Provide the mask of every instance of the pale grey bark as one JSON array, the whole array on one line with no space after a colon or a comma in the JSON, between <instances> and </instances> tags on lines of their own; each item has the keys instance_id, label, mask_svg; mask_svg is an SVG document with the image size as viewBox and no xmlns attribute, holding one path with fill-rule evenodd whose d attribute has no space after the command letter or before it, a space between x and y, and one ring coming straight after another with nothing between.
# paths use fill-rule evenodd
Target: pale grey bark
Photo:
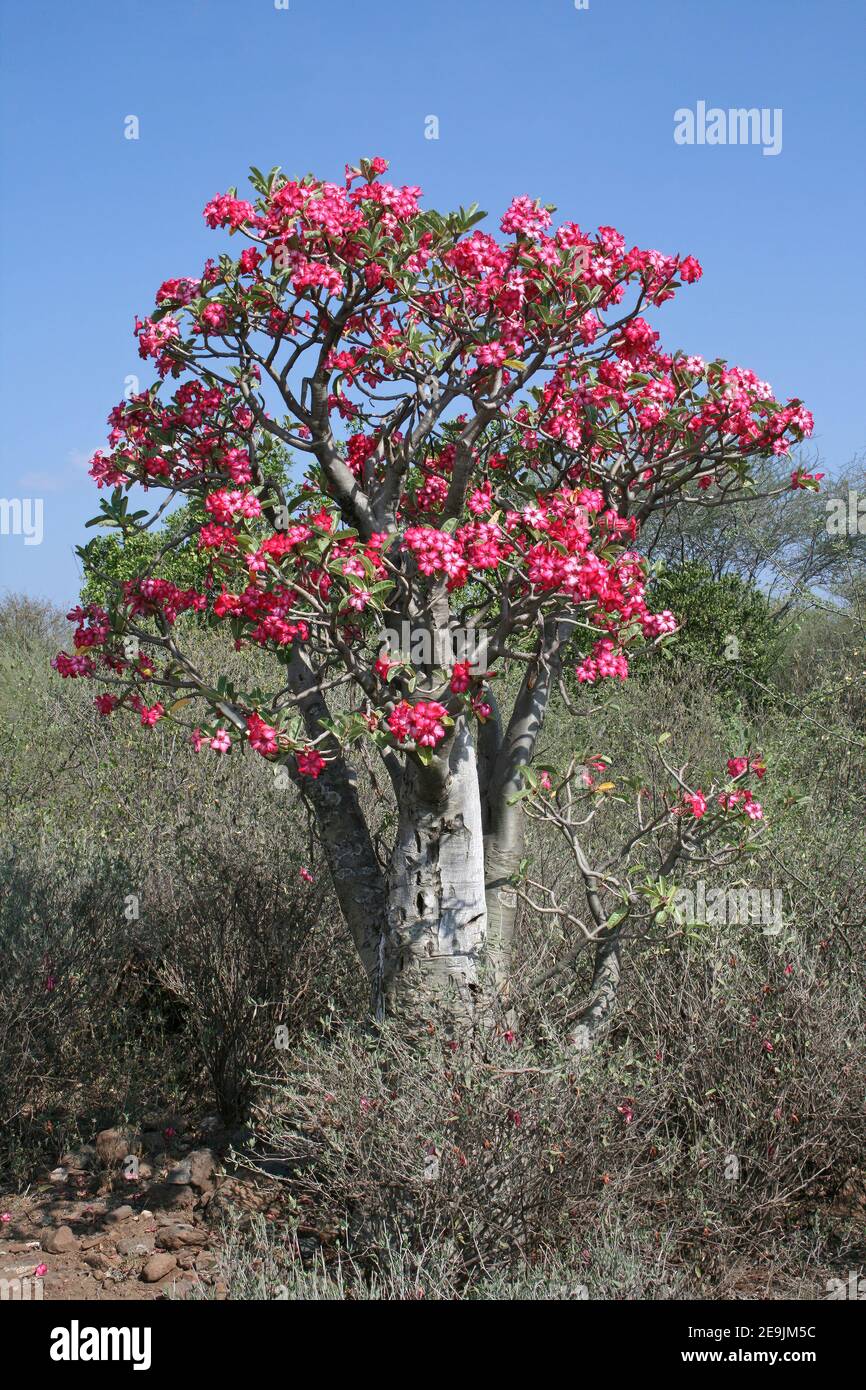
<instances>
[{"instance_id":1,"label":"pale grey bark","mask_svg":"<svg viewBox=\"0 0 866 1390\"><path fill-rule=\"evenodd\" d=\"M522 807L513 800L523 787L522 770L532 763L552 691L560 676L562 651L573 630L573 622L555 620L546 624L535 661L529 663L505 733L497 736L495 749L486 748L487 782L484 793L487 908L490 934L489 955L493 977L500 994L506 997L510 978L516 915L517 895L512 883L523 856L525 824Z\"/></svg>"},{"instance_id":2,"label":"pale grey bark","mask_svg":"<svg viewBox=\"0 0 866 1390\"><path fill-rule=\"evenodd\" d=\"M385 883L359 797L356 775L335 746L324 770L316 780L305 780L305 790L313 805L333 885L342 912L365 970L374 988L379 975L381 943L385 930ZM322 720L328 717L327 704L317 688L313 674L301 652L295 649L287 666L288 682L298 701L307 732L315 739L322 734Z\"/></svg>"},{"instance_id":3,"label":"pale grey bark","mask_svg":"<svg viewBox=\"0 0 866 1390\"><path fill-rule=\"evenodd\" d=\"M481 988L480 980L487 929L481 812L475 753L466 721L460 719L445 758L437 758L430 767L422 767L408 757L398 800L399 823L388 876L387 897L387 930L382 958L381 1007L389 1014L406 1017L414 1023L439 1020L447 1029L473 1019Z\"/></svg>"},{"instance_id":4,"label":"pale grey bark","mask_svg":"<svg viewBox=\"0 0 866 1390\"><path fill-rule=\"evenodd\" d=\"M580 1014L569 1034L569 1042L579 1051L588 1050L608 1025L616 1008L621 969L619 934L617 928L601 939L596 949L589 1001Z\"/></svg>"}]
</instances>

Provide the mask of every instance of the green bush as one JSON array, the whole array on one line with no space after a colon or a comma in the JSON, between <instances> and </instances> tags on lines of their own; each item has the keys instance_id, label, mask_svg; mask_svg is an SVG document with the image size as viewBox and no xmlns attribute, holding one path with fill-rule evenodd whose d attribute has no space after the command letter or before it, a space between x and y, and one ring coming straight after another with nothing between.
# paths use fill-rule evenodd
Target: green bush
<instances>
[{"instance_id":1,"label":"green bush","mask_svg":"<svg viewBox=\"0 0 866 1390\"><path fill-rule=\"evenodd\" d=\"M677 640L668 650L683 676L690 670L693 679L709 680L722 696L736 696L753 702L762 698L761 686L767 683L778 660L783 641L769 600L756 588L733 573L714 578L709 568L695 562L661 571L650 584L653 609L670 609L682 625Z\"/></svg>"}]
</instances>

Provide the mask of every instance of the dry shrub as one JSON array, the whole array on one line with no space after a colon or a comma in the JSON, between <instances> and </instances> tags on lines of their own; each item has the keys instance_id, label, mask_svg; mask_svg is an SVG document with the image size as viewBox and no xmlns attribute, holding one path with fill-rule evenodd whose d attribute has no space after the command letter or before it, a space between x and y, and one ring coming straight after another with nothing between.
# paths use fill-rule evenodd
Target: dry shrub
<instances>
[{"instance_id":1,"label":"dry shrub","mask_svg":"<svg viewBox=\"0 0 866 1390\"><path fill-rule=\"evenodd\" d=\"M260 1115L264 1143L291 1165L290 1187L308 1228L318 1229L325 1246L339 1239L360 1279L378 1279L398 1252L421 1268L435 1247L450 1286L469 1297L485 1280L524 1278L528 1270L555 1270L561 1298L576 1280L597 1296L660 1296L684 1278L694 1291L729 1296L743 1269L755 1268L774 1249L788 1289L819 1279L820 1270L855 1256L863 1232L811 1228L857 1171L866 1150L861 1094L866 1060L863 1018L845 1016L854 983L820 954L789 954L768 945L732 964L706 945L652 948L633 970L620 1020L605 1046L586 1058L559 1052L551 1020L546 1038L492 1039L483 1057L438 1047L412 1048L391 1028L374 1035L346 1032L288 1062L281 1078L264 1094Z\"/></svg>"}]
</instances>

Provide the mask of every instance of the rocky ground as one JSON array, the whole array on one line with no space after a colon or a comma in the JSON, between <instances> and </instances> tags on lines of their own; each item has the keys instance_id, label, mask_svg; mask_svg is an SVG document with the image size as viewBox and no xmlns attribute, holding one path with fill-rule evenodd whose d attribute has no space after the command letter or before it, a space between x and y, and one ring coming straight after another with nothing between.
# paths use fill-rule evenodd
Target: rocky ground
<instances>
[{"instance_id":1,"label":"rocky ground","mask_svg":"<svg viewBox=\"0 0 866 1390\"><path fill-rule=\"evenodd\" d=\"M0 1196L0 1281L20 1281L25 1297L34 1293L38 1279L43 1300L145 1300L168 1297L225 1297L226 1291L217 1270L220 1233L227 1216L245 1222L253 1210L278 1220L283 1203L281 1186L265 1172L252 1173L238 1163L234 1142L215 1116L207 1116L194 1127L177 1115L150 1120L139 1130L105 1129L92 1142L62 1156L60 1166L33 1183L23 1194Z\"/></svg>"},{"instance_id":2,"label":"rocky ground","mask_svg":"<svg viewBox=\"0 0 866 1390\"><path fill-rule=\"evenodd\" d=\"M205 1116L194 1124L176 1115L149 1118L139 1129L104 1129L91 1142L63 1155L57 1168L38 1177L22 1192L0 1195L0 1299L40 1297L47 1301L227 1298L220 1257L227 1225L247 1228L255 1212L271 1223L276 1238L293 1227L305 1255L330 1249L334 1233L289 1221L291 1169L285 1161L252 1154L250 1131L227 1131L216 1116ZM859 1277L866 1254L866 1175L858 1171L832 1196L818 1192L790 1210L794 1228L824 1230L839 1258L808 1270L807 1297L863 1297L863 1293L824 1293ZM803 1298L803 1270L784 1268L779 1255L759 1244L728 1265L718 1297L741 1299ZM702 1232L712 1247L713 1232Z\"/></svg>"}]
</instances>

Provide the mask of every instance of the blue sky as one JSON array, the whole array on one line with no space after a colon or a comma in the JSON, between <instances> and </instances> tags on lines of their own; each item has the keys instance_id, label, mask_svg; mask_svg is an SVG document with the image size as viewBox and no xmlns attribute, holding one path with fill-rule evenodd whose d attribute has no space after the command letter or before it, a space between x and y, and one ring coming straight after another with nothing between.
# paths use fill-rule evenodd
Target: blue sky
<instances>
[{"instance_id":1,"label":"blue sky","mask_svg":"<svg viewBox=\"0 0 866 1390\"><path fill-rule=\"evenodd\" d=\"M157 284L170 275L197 274L223 235L207 231L200 210L215 193L244 181L249 164L340 179L344 162L379 153L391 160L394 181L421 184L427 204L446 208L475 201L498 217L515 193L537 195L589 229L612 223L633 243L698 255L705 277L654 316L664 344L753 366L781 396L800 395L816 415L816 441L831 476L866 445L862 348L864 212L862 71L866 52L866 7L859 0L591 0L587 11L566 0L294 0L283 11L270 0L88 0L85 5L0 2L0 407L0 496L44 499L44 540L38 545L0 534L0 586L69 603L78 595L78 562L72 553L98 497L85 468L130 372L150 380L132 337L133 314L149 310ZM708 107L782 108L782 150L766 157L759 146L680 146L673 140L674 112L704 100ZM140 139L124 139L124 119L138 116ZM425 139L425 117L439 119L439 140Z\"/></svg>"}]
</instances>

